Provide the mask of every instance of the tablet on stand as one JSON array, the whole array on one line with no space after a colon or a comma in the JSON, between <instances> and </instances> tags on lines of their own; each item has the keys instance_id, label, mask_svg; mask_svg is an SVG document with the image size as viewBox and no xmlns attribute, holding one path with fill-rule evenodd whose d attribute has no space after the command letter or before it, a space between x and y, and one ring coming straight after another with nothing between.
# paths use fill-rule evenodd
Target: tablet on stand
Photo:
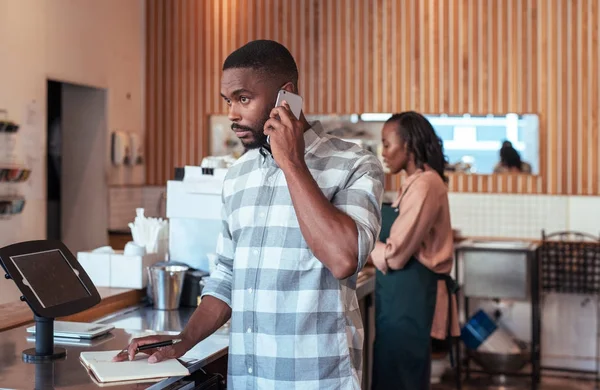
<instances>
[{"instance_id":1,"label":"tablet on stand","mask_svg":"<svg viewBox=\"0 0 600 390\"><path fill-rule=\"evenodd\" d=\"M101 301L98 291L76 258L62 242L54 240L39 240L19 243L0 248L0 264L6 273L4 278L12 279L22 294L20 299L28 304L33 313L35 322L35 347L23 351L22 357L24 361L33 363L58 359L66 356L66 349L54 346L54 318L72 315L93 307Z\"/></svg>"}]
</instances>

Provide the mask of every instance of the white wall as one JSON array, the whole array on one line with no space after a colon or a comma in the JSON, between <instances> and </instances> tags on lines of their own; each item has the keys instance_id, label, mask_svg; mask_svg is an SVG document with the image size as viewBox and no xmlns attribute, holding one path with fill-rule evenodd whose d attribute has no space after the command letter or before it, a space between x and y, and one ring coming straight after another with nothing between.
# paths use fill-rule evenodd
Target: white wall
<instances>
[{"instance_id":1,"label":"white wall","mask_svg":"<svg viewBox=\"0 0 600 390\"><path fill-rule=\"evenodd\" d=\"M17 141L15 160L8 155L6 148L0 147L0 164L11 162L25 163L32 168L32 175L26 183L18 184L0 183L0 195L16 191L26 197L24 213L9 220L0 220L0 246L20 241L45 238L46 188L46 80L51 79L107 89L107 126L110 131L116 129L143 133L145 25L144 0L0 0L0 52L2 56L0 63L0 109L7 109L11 119L22 126L16 136L0 138L0 144L5 145L10 141ZM128 168L111 168L108 173L109 185L144 184L144 173L142 165ZM8 296L3 290L9 283L0 281L0 302Z\"/></svg>"},{"instance_id":2,"label":"white wall","mask_svg":"<svg viewBox=\"0 0 600 390\"><path fill-rule=\"evenodd\" d=\"M46 82L47 78L108 89L108 102L107 123L108 129L119 129L143 132L144 33L144 0L0 0L0 50L3 58L0 62L0 108L8 109L11 119L23 125L18 136L20 160L31 163L33 170L30 180L17 188L27 197L24 214L9 221L0 221L0 245L28 239L45 238L45 200ZM143 184L143 167L111 169L108 181L112 184ZM26 108L29 104L37 115L27 123ZM7 190L7 184L3 184L0 193Z\"/></svg>"}]
</instances>

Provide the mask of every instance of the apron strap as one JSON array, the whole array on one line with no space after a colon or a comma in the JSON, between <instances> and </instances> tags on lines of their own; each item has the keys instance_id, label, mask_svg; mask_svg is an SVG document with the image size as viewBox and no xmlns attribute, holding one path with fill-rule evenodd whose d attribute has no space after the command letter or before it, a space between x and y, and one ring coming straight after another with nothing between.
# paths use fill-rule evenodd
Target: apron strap
<instances>
[{"instance_id":1,"label":"apron strap","mask_svg":"<svg viewBox=\"0 0 600 390\"><path fill-rule=\"evenodd\" d=\"M444 280L447 288L448 294L448 309L447 332L447 338L449 350L449 357L451 365L451 368L455 368L455 363L454 358L452 338L452 327L453 313L452 296L458 293L459 287L458 283L449 275L445 274L438 274L439 280Z\"/></svg>"}]
</instances>

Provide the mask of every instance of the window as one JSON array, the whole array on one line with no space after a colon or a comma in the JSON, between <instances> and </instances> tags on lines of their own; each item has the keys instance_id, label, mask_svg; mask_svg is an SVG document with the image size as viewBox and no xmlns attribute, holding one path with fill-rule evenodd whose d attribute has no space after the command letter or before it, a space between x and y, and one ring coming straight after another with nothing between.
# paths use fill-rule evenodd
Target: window
<instances>
[{"instance_id":1,"label":"window","mask_svg":"<svg viewBox=\"0 0 600 390\"><path fill-rule=\"evenodd\" d=\"M520 115L512 113L504 115L491 115L473 116L468 114L460 115L425 115L435 129L437 134L444 141L444 151L451 166L470 173L489 174L494 173L494 169L500 160L499 152L504 141L509 141L519 154L522 161L531 165L531 174L539 174L539 120L537 115L531 114ZM380 129L391 114L375 113L360 114L361 121L370 122Z\"/></svg>"},{"instance_id":2,"label":"window","mask_svg":"<svg viewBox=\"0 0 600 390\"><path fill-rule=\"evenodd\" d=\"M494 173L494 168L499 161L499 151L504 141L509 141L519 154L522 161L531 165L533 174L537 174L539 170L539 144L538 139L539 123L538 116L529 114L524 115L508 114L501 116L471 116L467 114L460 116L438 115L426 115L440 137L444 142L444 149L450 164L454 164L467 161L471 166L469 172L484 174Z\"/></svg>"},{"instance_id":3,"label":"window","mask_svg":"<svg viewBox=\"0 0 600 390\"><path fill-rule=\"evenodd\" d=\"M428 114L424 116L429 120L444 143L444 151L450 164L454 169L479 174L492 174L500 159L499 151L504 141L509 141L519 154L522 161L530 165L532 174L539 174L539 119L537 115L508 113L504 115L465 115ZM350 141L354 141L376 154L380 155L381 132L384 122L392 115L388 113L365 113L361 114L340 114L306 115L309 121L320 120L326 132ZM213 115L210 119L211 136L212 142L211 155L222 155L232 153L234 148L241 148L241 144L230 129L230 123L226 115Z\"/></svg>"}]
</instances>

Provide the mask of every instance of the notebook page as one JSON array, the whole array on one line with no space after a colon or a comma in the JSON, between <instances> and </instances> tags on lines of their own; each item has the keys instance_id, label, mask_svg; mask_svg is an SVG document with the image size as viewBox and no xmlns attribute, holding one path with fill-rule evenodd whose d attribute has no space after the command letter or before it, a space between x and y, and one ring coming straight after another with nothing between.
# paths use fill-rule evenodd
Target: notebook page
<instances>
[{"instance_id":1,"label":"notebook page","mask_svg":"<svg viewBox=\"0 0 600 390\"><path fill-rule=\"evenodd\" d=\"M174 376L185 376L189 374L188 369L181 364L177 359L172 359L157 363L152 364L148 363L148 355L144 354L138 354L133 361L112 362L112 358L121 351L116 350L113 351L81 352L80 358L86 366L88 366L100 382L109 382L138 380L156 378L162 378Z\"/></svg>"},{"instance_id":2,"label":"notebook page","mask_svg":"<svg viewBox=\"0 0 600 390\"><path fill-rule=\"evenodd\" d=\"M229 335L225 334L215 333L210 336L194 346L194 347L184 354L181 359L184 359L188 361L204 361L214 355L218 353L224 349L228 348L229 344Z\"/></svg>"}]
</instances>

